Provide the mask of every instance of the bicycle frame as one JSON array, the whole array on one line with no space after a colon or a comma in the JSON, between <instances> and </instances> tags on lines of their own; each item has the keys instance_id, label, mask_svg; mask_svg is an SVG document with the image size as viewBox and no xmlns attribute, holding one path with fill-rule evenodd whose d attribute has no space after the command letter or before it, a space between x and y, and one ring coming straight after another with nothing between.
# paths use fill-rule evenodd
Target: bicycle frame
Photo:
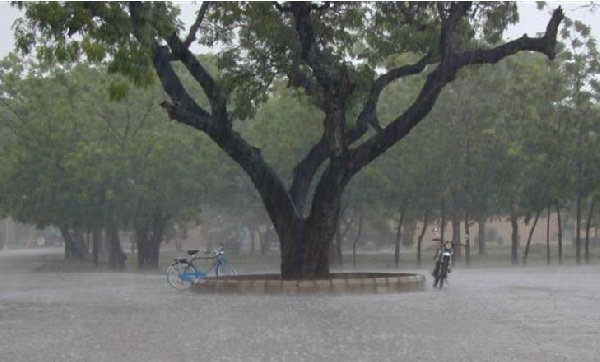
<instances>
[{"instance_id":1,"label":"bicycle frame","mask_svg":"<svg viewBox=\"0 0 600 362\"><path fill-rule=\"evenodd\" d=\"M224 254L221 252L217 252L215 256L211 257L207 257L203 258L194 256L189 259L184 259L192 266L193 266L196 271L195 273L188 273L184 272L179 274L179 278L184 281L193 281L197 279L201 279L205 277L212 272L218 269L218 267L225 264L223 258L224 260ZM199 259L214 259L213 263L208 270L204 271L199 271L196 267L194 261Z\"/></svg>"}]
</instances>

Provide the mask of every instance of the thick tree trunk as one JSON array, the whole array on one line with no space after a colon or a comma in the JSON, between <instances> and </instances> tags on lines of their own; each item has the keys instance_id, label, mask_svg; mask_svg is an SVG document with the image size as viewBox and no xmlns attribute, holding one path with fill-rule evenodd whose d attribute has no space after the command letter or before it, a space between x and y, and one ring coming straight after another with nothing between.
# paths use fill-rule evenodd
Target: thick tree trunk
<instances>
[{"instance_id":1,"label":"thick tree trunk","mask_svg":"<svg viewBox=\"0 0 600 362\"><path fill-rule=\"evenodd\" d=\"M561 265L563 264L563 239L562 241L563 234L562 221L560 208L559 208L558 204L555 205L557 213L558 233L558 264Z\"/></svg>"},{"instance_id":2,"label":"thick tree trunk","mask_svg":"<svg viewBox=\"0 0 600 362\"><path fill-rule=\"evenodd\" d=\"M311 209L310 216L304 219L298 218L285 224L273 222L280 238L282 254L281 275L282 279L321 279L329 277L330 265L330 245L336 233L340 209L342 193L349 179L343 170L344 166L334 159L316 187Z\"/></svg>"},{"instance_id":3,"label":"thick tree trunk","mask_svg":"<svg viewBox=\"0 0 600 362\"><path fill-rule=\"evenodd\" d=\"M478 253L481 257L482 256L486 254L485 226L486 218L482 215L480 215L478 219Z\"/></svg>"},{"instance_id":4,"label":"thick tree trunk","mask_svg":"<svg viewBox=\"0 0 600 362\"><path fill-rule=\"evenodd\" d=\"M519 238L518 231L518 220L515 209L511 210L510 221L512 230L511 237L511 264L516 265L518 264L518 242L519 244L518 236Z\"/></svg>"},{"instance_id":5,"label":"thick tree trunk","mask_svg":"<svg viewBox=\"0 0 600 362\"><path fill-rule=\"evenodd\" d=\"M422 243L426 230L428 222L428 214L427 210L424 214L423 219L423 224L420 235L419 235L417 243L417 267L421 268L422 260Z\"/></svg>"},{"instance_id":6,"label":"thick tree trunk","mask_svg":"<svg viewBox=\"0 0 600 362\"><path fill-rule=\"evenodd\" d=\"M395 244L394 263L396 267L399 266L400 258L400 245L402 232L402 228L404 221L405 211L405 207L403 206L401 210L399 219L398 224L395 242Z\"/></svg>"},{"instance_id":7,"label":"thick tree trunk","mask_svg":"<svg viewBox=\"0 0 600 362\"><path fill-rule=\"evenodd\" d=\"M540 211L537 211L536 214L534 221L529 233L524 252L523 259L523 265L527 265L527 260L529 253L530 245L534 231L539 219L540 213Z\"/></svg>"},{"instance_id":8,"label":"thick tree trunk","mask_svg":"<svg viewBox=\"0 0 600 362\"><path fill-rule=\"evenodd\" d=\"M589 264L590 260L589 245L590 234L591 224L592 219L595 205L596 203L596 199L593 199L592 201L591 199L586 226L585 245L585 264Z\"/></svg>"}]
</instances>

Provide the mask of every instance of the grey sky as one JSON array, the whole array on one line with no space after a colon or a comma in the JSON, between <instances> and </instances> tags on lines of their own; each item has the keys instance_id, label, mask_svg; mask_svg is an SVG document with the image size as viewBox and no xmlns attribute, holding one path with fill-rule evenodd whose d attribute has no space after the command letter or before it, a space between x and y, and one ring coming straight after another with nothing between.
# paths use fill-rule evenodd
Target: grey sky
<instances>
[{"instance_id":1,"label":"grey sky","mask_svg":"<svg viewBox=\"0 0 600 362\"><path fill-rule=\"evenodd\" d=\"M533 37L537 32L543 32L550 17L546 12L538 11L534 2L519 2L520 16L521 20L519 24L508 29L507 37L516 38L525 33ZM600 8L593 12L581 6L589 4L589 2L549 2L550 8L554 8L561 4L566 14L566 15L572 18L580 20L592 26L592 33L597 40L600 40ZM19 12L8 4L10 3L5 1L0 1L0 58L2 58L14 49L14 42L12 26L13 22L19 17ZM182 9L183 19L188 24L192 22L199 5L188 2L178 2Z\"/></svg>"}]
</instances>

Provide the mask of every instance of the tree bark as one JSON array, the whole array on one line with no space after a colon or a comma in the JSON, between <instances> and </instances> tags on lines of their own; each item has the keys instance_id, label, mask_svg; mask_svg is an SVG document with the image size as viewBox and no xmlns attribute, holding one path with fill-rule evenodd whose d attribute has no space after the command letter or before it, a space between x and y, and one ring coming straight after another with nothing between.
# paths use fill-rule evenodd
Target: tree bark
<instances>
[{"instance_id":1,"label":"tree bark","mask_svg":"<svg viewBox=\"0 0 600 362\"><path fill-rule=\"evenodd\" d=\"M540 213L540 211L537 211L536 214L534 221L529 233L524 252L523 259L523 265L527 265L527 260L529 253L530 245L534 231L539 219Z\"/></svg>"}]
</instances>

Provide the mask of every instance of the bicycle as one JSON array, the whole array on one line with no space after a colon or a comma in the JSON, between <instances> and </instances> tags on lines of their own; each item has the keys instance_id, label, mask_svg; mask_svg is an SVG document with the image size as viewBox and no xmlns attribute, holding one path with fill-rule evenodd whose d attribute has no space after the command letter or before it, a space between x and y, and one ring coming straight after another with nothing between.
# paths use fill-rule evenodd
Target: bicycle
<instances>
[{"instance_id":1,"label":"bicycle","mask_svg":"<svg viewBox=\"0 0 600 362\"><path fill-rule=\"evenodd\" d=\"M206 277L214 271L217 278L221 276L233 276L237 275L236 269L226 261L224 248L222 244L217 249L212 251L213 256L203 257L196 256L200 250L187 250L188 258L175 258L174 261L167 270L167 280L170 286L177 290L182 291L190 289L193 282ZM206 260L209 259L214 259L207 271L199 271L195 264L195 260ZM205 254L211 253L210 251L206 251Z\"/></svg>"}]
</instances>

